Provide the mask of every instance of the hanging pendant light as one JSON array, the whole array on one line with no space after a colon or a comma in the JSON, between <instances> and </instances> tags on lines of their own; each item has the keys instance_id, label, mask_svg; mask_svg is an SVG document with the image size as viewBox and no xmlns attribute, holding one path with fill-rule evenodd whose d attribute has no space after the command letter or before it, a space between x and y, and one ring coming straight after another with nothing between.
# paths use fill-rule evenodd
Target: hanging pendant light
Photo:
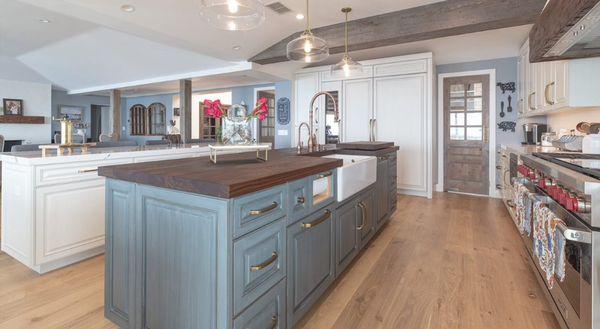
<instances>
[{"instance_id":1,"label":"hanging pendant light","mask_svg":"<svg viewBox=\"0 0 600 329\"><path fill-rule=\"evenodd\" d=\"M286 49L287 56L288 60L308 63L312 63L321 61L325 59L329 56L329 48L325 40L314 35L310 29L309 8L308 0L306 0L306 28L302 35L288 43Z\"/></svg>"},{"instance_id":2,"label":"hanging pendant light","mask_svg":"<svg viewBox=\"0 0 600 329\"><path fill-rule=\"evenodd\" d=\"M237 31L250 30L255 28L262 24L265 20L265 9L263 4L257 0L201 0L201 15L212 25L223 30Z\"/></svg>"},{"instance_id":3,"label":"hanging pendant light","mask_svg":"<svg viewBox=\"0 0 600 329\"><path fill-rule=\"evenodd\" d=\"M363 72L363 65L355 61L349 56L348 51L348 15L352 10L349 6L341 10L345 15L345 50L343 59L339 62L331 67L331 75L337 77L343 77L347 78L351 76L359 74Z\"/></svg>"}]
</instances>

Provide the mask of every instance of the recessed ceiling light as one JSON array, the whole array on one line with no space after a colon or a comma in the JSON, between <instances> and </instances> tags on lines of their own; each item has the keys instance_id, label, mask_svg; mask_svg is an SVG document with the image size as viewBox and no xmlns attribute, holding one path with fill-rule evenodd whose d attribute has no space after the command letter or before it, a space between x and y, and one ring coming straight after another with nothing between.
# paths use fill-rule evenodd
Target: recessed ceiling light
<instances>
[{"instance_id":1,"label":"recessed ceiling light","mask_svg":"<svg viewBox=\"0 0 600 329\"><path fill-rule=\"evenodd\" d=\"M50 20L46 19L39 19L39 22L44 23L50 23Z\"/></svg>"},{"instance_id":2,"label":"recessed ceiling light","mask_svg":"<svg viewBox=\"0 0 600 329\"><path fill-rule=\"evenodd\" d=\"M296 15L296 19L301 20L303 20L305 16L303 15L305 14L299 13Z\"/></svg>"},{"instance_id":3,"label":"recessed ceiling light","mask_svg":"<svg viewBox=\"0 0 600 329\"><path fill-rule=\"evenodd\" d=\"M121 8L122 11L130 13L130 12L134 12L135 11L135 7L133 5L125 4L126 5L122 5Z\"/></svg>"},{"instance_id":4,"label":"recessed ceiling light","mask_svg":"<svg viewBox=\"0 0 600 329\"><path fill-rule=\"evenodd\" d=\"M241 49L241 46L237 45L235 46L233 46L232 49L237 51Z\"/></svg>"}]
</instances>

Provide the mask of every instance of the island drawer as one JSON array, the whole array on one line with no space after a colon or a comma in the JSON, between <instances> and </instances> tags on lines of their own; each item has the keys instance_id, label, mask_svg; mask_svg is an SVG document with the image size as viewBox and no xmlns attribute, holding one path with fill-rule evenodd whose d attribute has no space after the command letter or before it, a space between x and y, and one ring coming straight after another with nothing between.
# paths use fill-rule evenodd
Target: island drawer
<instances>
[{"instance_id":1,"label":"island drawer","mask_svg":"<svg viewBox=\"0 0 600 329\"><path fill-rule=\"evenodd\" d=\"M258 328L277 329L281 329L286 328L286 281L284 278L274 287L261 297L236 318L234 320L233 325L234 329Z\"/></svg>"},{"instance_id":2,"label":"island drawer","mask_svg":"<svg viewBox=\"0 0 600 329\"><path fill-rule=\"evenodd\" d=\"M243 237L234 243L233 251L234 253L233 276L234 313L238 314L272 287L278 282L285 277L286 261L286 230L285 219L281 218L275 222L268 225Z\"/></svg>"},{"instance_id":3,"label":"island drawer","mask_svg":"<svg viewBox=\"0 0 600 329\"><path fill-rule=\"evenodd\" d=\"M131 163L133 159L116 159L112 160L106 159L107 160L83 162L67 163L62 164L41 166L36 167L36 185L38 186L74 182L99 178L98 173L98 167Z\"/></svg>"},{"instance_id":4,"label":"island drawer","mask_svg":"<svg viewBox=\"0 0 600 329\"><path fill-rule=\"evenodd\" d=\"M303 179L297 180L292 182L288 184L289 190L289 203L288 224L293 223L302 218L308 215L311 209L312 200L312 195L310 185L311 180L308 177Z\"/></svg>"},{"instance_id":5,"label":"island drawer","mask_svg":"<svg viewBox=\"0 0 600 329\"><path fill-rule=\"evenodd\" d=\"M287 209L286 205L287 197L287 185L283 185L262 191L238 198L233 201L233 210L234 222L233 233L235 239L243 235L259 228L286 215Z\"/></svg>"}]
</instances>

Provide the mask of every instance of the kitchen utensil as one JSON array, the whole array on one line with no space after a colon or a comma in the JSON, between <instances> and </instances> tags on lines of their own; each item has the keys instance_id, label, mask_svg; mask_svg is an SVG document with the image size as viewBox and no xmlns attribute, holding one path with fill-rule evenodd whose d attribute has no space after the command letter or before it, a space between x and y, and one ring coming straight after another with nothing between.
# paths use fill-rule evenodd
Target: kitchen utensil
<instances>
[{"instance_id":1,"label":"kitchen utensil","mask_svg":"<svg viewBox=\"0 0 600 329\"><path fill-rule=\"evenodd\" d=\"M556 147L564 151L582 152L582 148L583 136L571 135L565 135L560 138L552 142L552 146Z\"/></svg>"},{"instance_id":2,"label":"kitchen utensil","mask_svg":"<svg viewBox=\"0 0 600 329\"><path fill-rule=\"evenodd\" d=\"M508 103L507 112L512 112L513 109L511 104L512 98L509 94L508 99Z\"/></svg>"},{"instance_id":3,"label":"kitchen utensil","mask_svg":"<svg viewBox=\"0 0 600 329\"><path fill-rule=\"evenodd\" d=\"M531 145L540 145L542 140L542 134L546 132L548 128L546 124L534 123L527 123L523 125L524 139L524 144Z\"/></svg>"},{"instance_id":4,"label":"kitchen utensil","mask_svg":"<svg viewBox=\"0 0 600 329\"><path fill-rule=\"evenodd\" d=\"M500 106L501 104L501 109L500 116L502 119L505 115L504 110L504 101L501 101Z\"/></svg>"},{"instance_id":5,"label":"kitchen utensil","mask_svg":"<svg viewBox=\"0 0 600 329\"><path fill-rule=\"evenodd\" d=\"M600 134L588 134L583 138L582 145L582 152L588 154L600 154Z\"/></svg>"}]
</instances>

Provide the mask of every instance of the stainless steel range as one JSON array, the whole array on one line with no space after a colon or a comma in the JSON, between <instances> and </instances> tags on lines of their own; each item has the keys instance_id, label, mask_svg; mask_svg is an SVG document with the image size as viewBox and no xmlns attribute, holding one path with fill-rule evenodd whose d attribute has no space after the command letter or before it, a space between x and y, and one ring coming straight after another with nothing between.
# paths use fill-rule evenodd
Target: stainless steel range
<instances>
[{"instance_id":1,"label":"stainless steel range","mask_svg":"<svg viewBox=\"0 0 600 329\"><path fill-rule=\"evenodd\" d=\"M533 240L529 237L524 237L526 245L539 276L539 280L547 290L557 317L562 326L572 329L587 328L600 329L600 155L591 155L571 153L535 153L522 156L522 165L518 167L519 176L536 198L545 201L554 213L565 223L557 226L566 239L566 274L564 280L550 288L532 252Z\"/></svg>"}]
</instances>

